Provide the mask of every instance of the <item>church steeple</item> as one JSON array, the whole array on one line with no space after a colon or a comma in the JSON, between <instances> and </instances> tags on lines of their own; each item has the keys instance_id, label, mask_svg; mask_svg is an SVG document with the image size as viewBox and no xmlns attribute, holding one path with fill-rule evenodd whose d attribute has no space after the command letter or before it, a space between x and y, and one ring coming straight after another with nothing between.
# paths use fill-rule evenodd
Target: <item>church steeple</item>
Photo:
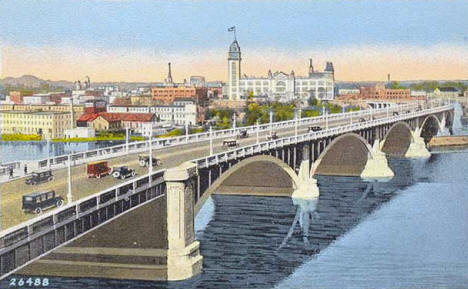
<instances>
[{"instance_id":1,"label":"church steeple","mask_svg":"<svg viewBox=\"0 0 468 289\"><path fill-rule=\"evenodd\" d=\"M313 65L312 58L308 59L310 60L309 69L309 76L314 73L314 69Z\"/></svg>"}]
</instances>

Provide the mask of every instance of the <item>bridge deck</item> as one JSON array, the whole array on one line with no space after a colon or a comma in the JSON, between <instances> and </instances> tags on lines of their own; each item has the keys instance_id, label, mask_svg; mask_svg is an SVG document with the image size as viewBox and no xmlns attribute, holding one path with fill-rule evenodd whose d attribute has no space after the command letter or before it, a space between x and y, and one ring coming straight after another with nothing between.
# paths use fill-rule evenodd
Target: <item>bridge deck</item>
<instances>
[{"instance_id":1,"label":"bridge deck","mask_svg":"<svg viewBox=\"0 0 468 289\"><path fill-rule=\"evenodd\" d=\"M25 213L21 210L22 196L32 192L48 190L55 190L57 194L67 200L68 182L67 168L53 170L54 177L53 181L32 186L25 184L24 179L18 179L0 185L1 201L0 208L2 217L1 220L2 229L6 229L33 218L38 215ZM93 178L89 179L86 172L86 164L73 166L71 170L72 180L72 190L73 200L77 200L104 190L123 182L123 180L116 179L110 176L98 179ZM183 162L203 157L209 155L209 142L205 141L195 144L191 144L174 147L163 148L153 152L154 155L161 159L163 165L153 168L158 170L176 166ZM148 169L138 166L138 153L107 159L109 166L119 166L126 165L136 170L137 177L148 173ZM330 119L328 124L330 128L351 123L349 118L344 119ZM256 144L256 134L250 134L248 138L238 140L241 146ZM279 137L291 136L295 134L294 128L285 128L277 130ZM213 140L214 153L218 153L227 150L221 146L223 139ZM298 134L306 133L308 125L298 126ZM268 132L260 132L260 141L266 141L265 137ZM386 113L374 114L377 118L384 117ZM325 127L325 122L318 122L315 124ZM353 122L358 122L360 118L354 117Z\"/></svg>"}]
</instances>

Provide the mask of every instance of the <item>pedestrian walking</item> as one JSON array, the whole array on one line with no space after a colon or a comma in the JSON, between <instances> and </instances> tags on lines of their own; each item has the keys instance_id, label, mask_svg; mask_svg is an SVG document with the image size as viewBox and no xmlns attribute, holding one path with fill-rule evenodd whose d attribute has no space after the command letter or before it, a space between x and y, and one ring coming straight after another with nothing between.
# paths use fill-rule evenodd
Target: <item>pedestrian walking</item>
<instances>
[{"instance_id":1,"label":"pedestrian walking","mask_svg":"<svg viewBox=\"0 0 468 289\"><path fill-rule=\"evenodd\" d=\"M9 178L12 179L13 177L13 169L11 166L9 169Z\"/></svg>"},{"instance_id":2,"label":"pedestrian walking","mask_svg":"<svg viewBox=\"0 0 468 289\"><path fill-rule=\"evenodd\" d=\"M24 171L25 177L27 174L28 169L26 163L24 166Z\"/></svg>"}]
</instances>

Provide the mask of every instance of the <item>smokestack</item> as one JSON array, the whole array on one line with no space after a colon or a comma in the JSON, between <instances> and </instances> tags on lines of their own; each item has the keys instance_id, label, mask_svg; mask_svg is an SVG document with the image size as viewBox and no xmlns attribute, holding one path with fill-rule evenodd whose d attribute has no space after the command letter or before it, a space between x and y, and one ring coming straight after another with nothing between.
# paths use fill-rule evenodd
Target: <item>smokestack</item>
<instances>
[{"instance_id":1,"label":"smokestack","mask_svg":"<svg viewBox=\"0 0 468 289\"><path fill-rule=\"evenodd\" d=\"M171 69L171 64L169 61L168 66L168 75L166 81L166 83L172 84L173 83Z\"/></svg>"}]
</instances>

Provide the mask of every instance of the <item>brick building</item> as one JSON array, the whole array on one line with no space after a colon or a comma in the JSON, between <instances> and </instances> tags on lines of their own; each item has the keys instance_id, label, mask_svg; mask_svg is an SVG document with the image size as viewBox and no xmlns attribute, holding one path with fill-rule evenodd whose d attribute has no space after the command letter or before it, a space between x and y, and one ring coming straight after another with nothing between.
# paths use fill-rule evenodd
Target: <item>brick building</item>
<instances>
[{"instance_id":1,"label":"brick building","mask_svg":"<svg viewBox=\"0 0 468 289\"><path fill-rule=\"evenodd\" d=\"M410 89L391 89L385 88L385 84L378 84L373 86L360 87L359 98L364 99L411 99L411 93Z\"/></svg>"},{"instance_id":2,"label":"brick building","mask_svg":"<svg viewBox=\"0 0 468 289\"><path fill-rule=\"evenodd\" d=\"M151 88L151 92L153 100L160 101L166 104L171 104L178 98L190 98L194 100L197 104L203 106L207 104L208 100L208 89L205 87L183 86L178 86L174 85L172 86L157 86Z\"/></svg>"}]
</instances>

